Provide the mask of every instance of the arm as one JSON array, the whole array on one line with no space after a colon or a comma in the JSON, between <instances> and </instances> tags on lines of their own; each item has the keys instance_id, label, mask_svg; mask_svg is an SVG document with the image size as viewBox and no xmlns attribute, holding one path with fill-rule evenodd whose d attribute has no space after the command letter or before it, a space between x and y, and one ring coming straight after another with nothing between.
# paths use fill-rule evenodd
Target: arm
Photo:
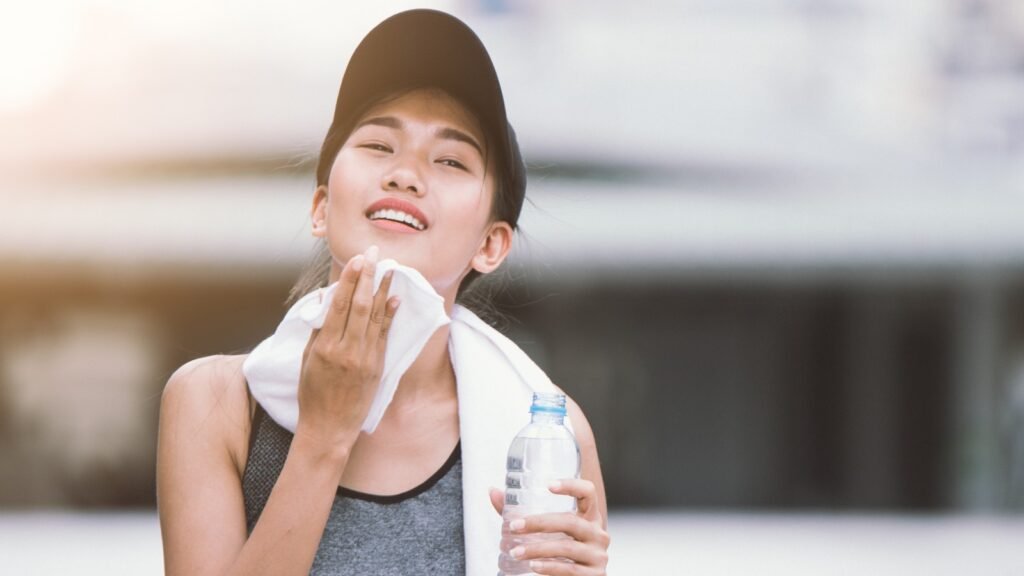
<instances>
[{"instance_id":1,"label":"arm","mask_svg":"<svg viewBox=\"0 0 1024 576\"><path fill-rule=\"evenodd\" d=\"M568 414L572 422L581 455L581 478L590 482L594 485L594 500L602 528L607 529L607 503L596 443L590 424L576 402L568 398Z\"/></svg>"},{"instance_id":2,"label":"arm","mask_svg":"<svg viewBox=\"0 0 1024 576\"><path fill-rule=\"evenodd\" d=\"M161 405L157 471L159 508L164 547L165 571L168 576L185 575L260 574L308 574L345 462L345 453L331 453L296 437L279 479L251 537L247 539L244 508L235 439L248 417L243 385L225 380L214 359L204 359L182 367L169 379Z\"/></svg>"},{"instance_id":3,"label":"arm","mask_svg":"<svg viewBox=\"0 0 1024 576\"><path fill-rule=\"evenodd\" d=\"M172 376L162 397L157 469L159 510L164 544L165 570L168 575L284 575L309 573L339 482L380 378L388 328L397 308L397 300L387 298L391 278L386 278L375 296L371 291L376 255L369 251L367 258L355 257L346 265L323 327L312 333L303 356L298 395L301 415L283 470L251 535L246 537L239 454L244 454L249 420L244 379L237 374L226 379L212 359L188 364Z\"/></svg>"}]
</instances>

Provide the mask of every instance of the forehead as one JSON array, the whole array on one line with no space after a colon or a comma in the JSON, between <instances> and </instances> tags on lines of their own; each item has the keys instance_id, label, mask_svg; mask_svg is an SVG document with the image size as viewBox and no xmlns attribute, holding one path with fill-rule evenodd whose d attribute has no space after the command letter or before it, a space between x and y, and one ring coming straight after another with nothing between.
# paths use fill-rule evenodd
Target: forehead
<instances>
[{"instance_id":1,"label":"forehead","mask_svg":"<svg viewBox=\"0 0 1024 576\"><path fill-rule=\"evenodd\" d=\"M458 101L440 89L430 88L420 88L403 93L395 97L387 98L371 107L356 121L356 125L368 118L383 116L395 116L411 121L455 128L469 133L483 146L486 142L485 135L479 122L473 113Z\"/></svg>"}]
</instances>

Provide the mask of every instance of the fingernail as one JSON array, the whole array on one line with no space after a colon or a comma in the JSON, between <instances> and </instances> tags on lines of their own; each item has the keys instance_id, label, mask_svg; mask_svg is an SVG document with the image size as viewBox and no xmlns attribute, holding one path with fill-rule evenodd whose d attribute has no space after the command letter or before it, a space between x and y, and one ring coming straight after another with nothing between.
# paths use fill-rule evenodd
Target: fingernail
<instances>
[{"instance_id":1,"label":"fingernail","mask_svg":"<svg viewBox=\"0 0 1024 576\"><path fill-rule=\"evenodd\" d=\"M376 263L379 253L379 248L375 245L371 245L366 252L366 256L367 260L373 263Z\"/></svg>"},{"instance_id":2,"label":"fingernail","mask_svg":"<svg viewBox=\"0 0 1024 576\"><path fill-rule=\"evenodd\" d=\"M518 558L519 557L525 552L525 548L522 546L517 546L510 551L510 555L514 558Z\"/></svg>"},{"instance_id":3,"label":"fingernail","mask_svg":"<svg viewBox=\"0 0 1024 576\"><path fill-rule=\"evenodd\" d=\"M358 255L353 258L351 262L352 268L355 272L361 271L364 263L364 259L363 255Z\"/></svg>"},{"instance_id":4,"label":"fingernail","mask_svg":"<svg viewBox=\"0 0 1024 576\"><path fill-rule=\"evenodd\" d=\"M559 481L554 481L549 484L549 489L552 490L557 490L561 489L562 485L563 484Z\"/></svg>"},{"instance_id":5,"label":"fingernail","mask_svg":"<svg viewBox=\"0 0 1024 576\"><path fill-rule=\"evenodd\" d=\"M517 519L510 522L509 527L511 531L517 532L522 530L525 526L525 520L521 519Z\"/></svg>"},{"instance_id":6,"label":"fingernail","mask_svg":"<svg viewBox=\"0 0 1024 576\"><path fill-rule=\"evenodd\" d=\"M533 560L532 559L529 563L530 570L533 571L540 571L543 567L543 563L539 561Z\"/></svg>"}]
</instances>

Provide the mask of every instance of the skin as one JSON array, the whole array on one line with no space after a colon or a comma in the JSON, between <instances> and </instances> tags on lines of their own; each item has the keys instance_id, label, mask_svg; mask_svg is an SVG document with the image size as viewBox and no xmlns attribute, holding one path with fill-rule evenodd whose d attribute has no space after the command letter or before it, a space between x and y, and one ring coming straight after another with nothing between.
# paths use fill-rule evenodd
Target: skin
<instances>
[{"instance_id":1,"label":"skin","mask_svg":"<svg viewBox=\"0 0 1024 576\"><path fill-rule=\"evenodd\" d=\"M366 493L385 495L401 493L421 484L443 464L459 440L458 408L454 375L447 349L448 327L439 329L403 377L392 402L374 435L359 431L379 382L388 328L400 302L387 296L389 277L374 294L371 282L378 259L388 257L418 269L444 298L450 312L460 282L471 269L485 274L497 268L508 254L512 238L511 225L489 218L494 187L493 169L473 145L450 137L452 128L482 146L483 133L471 114L442 92L420 89L369 110L363 119L392 118L399 122L369 123L354 130L335 158L329 185L316 188L311 213L314 235L325 239L334 259L330 279L340 284L322 329L313 331L303 356L299 387L300 420L282 472L251 535L247 537L241 482L247 455L252 405L241 370L244 355L200 358L179 368L166 384L161 405L157 471L159 507L167 575L308 574L339 485ZM578 497L579 513L534 516L511 528L520 532L565 532L573 540L526 545L517 556L538 562L533 570L540 574L604 575L607 558L606 502L594 436L578 405L567 403L582 455L582 479L565 481L551 491ZM429 222L424 231L401 233L370 221L365 214L371 204L388 196L414 203ZM491 490L491 502L500 514L502 491ZM574 563L544 561L555 557L570 558Z\"/></svg>"}]
</instances>

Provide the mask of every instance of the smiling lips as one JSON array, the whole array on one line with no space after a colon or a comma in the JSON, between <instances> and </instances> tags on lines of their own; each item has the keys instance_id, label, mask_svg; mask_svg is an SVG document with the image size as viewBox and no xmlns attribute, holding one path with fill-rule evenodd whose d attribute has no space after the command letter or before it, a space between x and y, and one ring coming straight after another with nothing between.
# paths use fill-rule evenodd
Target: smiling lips
<instances>
[{"instance_id":1,"label":"smiling lips","mask_svg":"<svg viewBox=\"0 0 1024 576\"><path fill-rule=\"evenodd\" d=\"M393 198L386 198L372 204L366 212L366 216L372 221L379 221L388 228L394 229L394 224L384 224L393 222L401 225L410 231L424 231L427 227L427 220L425 215L417 208L409 202Z\"/></svg>"}]
</instances>

